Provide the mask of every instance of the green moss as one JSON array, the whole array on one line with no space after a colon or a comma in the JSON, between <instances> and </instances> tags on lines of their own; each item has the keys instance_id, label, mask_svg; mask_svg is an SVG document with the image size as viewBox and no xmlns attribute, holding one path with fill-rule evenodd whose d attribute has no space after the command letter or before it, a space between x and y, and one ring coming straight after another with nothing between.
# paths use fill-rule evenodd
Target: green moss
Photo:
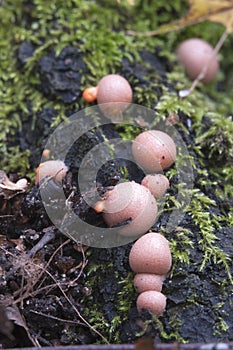
<instances>
[{"instance_id":1,"label":"green moss","mask_svg":"<svg viewBox=\"0 0 233 350\"><path fill-rule=\"evenodd\" d=\"M85 307L84 312L84 316L92 327L99 332L104 336L108 334L107 330L109 330L110 324L105 317L102 310L102 305L96 300L94 300L94 296L92 291L97 289L100 282L100 277L104 270L104 266L99 264L88 265L88 270L87 274L88 278L86 286L88 287L91 292L82 299L82 303L84 303ZM94 303L95 307L92 307ZM110 268L110 266L107 267Z\"/></svg>"},{"instance_id":2,"label":"green moss","mask_svg":"<svg viewBox=\"0 0 233 350\"><path fill-rule=\"evenodd\" d=\"M141 86L136 86L134 92L134 99L135 103L142 105L145 107L151 108L151 104L154 103L158 102L157 89L159 87L161 87L161 80L159 76L155 74L155 76L151 75L145 79L151 82L148 86L139 87Z\"/></svg>"},{"instance_id":3,"label":"green moss","mask_svg":"<svg viewBox=\"0 0 233 350\"><path fill-rule=\"evenodd\" d=\"M128 124L128 125L121 126L117 126L116 129L118 130L119 134L123 140L134 140L134 139L141 131L141 129L140 128L133 125Z\"/></svg>"},{"instance_id":4,"label":"green moss","mask_svg":"<svg viewBox=\"0 0 233 350\"><path fill-rule=\"evenodd\" d=\"M232 141L233 128L232 117L227 117L223 115L214 113L208 113L207 116L210 120L210 124L208 129L204 133L200 131L198 136L196 139L196 144L200 145L201 149L205 150L207 154L208 159L212 162L213 167L217 166L218 168L221 163L226 164L228 160L232 159L233 155L233 139Z\"/></svg>"},{"instance_id":5,"label":"green moss","mask_svg":"<svg viewBox=\"0 0 233 350\"><path fill-rule=\"evenodd\" d=\"M119 169L122 179L128 180L129 178L129 173L127 167L126 166L124 167L120 167Z\"/></svg>"},{"instance_id":6,"label":"green moss","mask_svg":"<svg viewBox=\"0 0 233 350\"><path fill-rule=\"evenodd\" d=\"M169 114L182 112L191 118L196 135L195 144L192 149L196 152L196 156L200 165L198 167L192 156L188 156L193 168L198 174L198 181L196 185L201 188L205 187L216 188L215 192L221 199L232 198L230 191L232 187L232 166L226 164L232 162L232 136L233 126L232 117L215 112L216 106L211 99L197 91L195 91L188 99L180 100L175 93L166 93L157 104L156 109L160 115L160 119L164 120ZM203 193L199 188L189 189L181 182L175 186L180 195L179 200L175 196L167 196L167 200L165 206L164 211L178 210L183 207L182 199L191 195L191 201L189 205L184 208L184 211L192 216L193 223L198 227L201 238L198 243L203 251L203 259L200 269L202 270L208 261L212 260L216 263L224 265L229 279L232 283L232 278L230 270L230 259L218 246L218 238L215 233L219 229L223 226L223 222L230 228L229 214L226 216L224 212L219 215L210 214L209 209L217 205L215 201ZM190 250L193 246L192 240L185 233L184 242L187 246L184 250L179 248L179 241L180 235L176 235L176 239L171 241L175 264L178 262L188 263ZM180 154L176 161L176 168L169 169L166 174L170 180L177 174L177 169L181 168L185 161ZM204 114L208 118L209 124L203 133L203 127L202 119ZM178 73L169 76L172 79L178 80ZM186 84L185 79L182 84L178 83L180 89ZM182 124L181 126L184 132L188 134L188 132ZM222 183L222 188L216 184Z\"/></svg>"},{"instance_id":7,"label":"green moss","mask_svg":"<svg viewBox=\"0 0 233 350\"><path fill-rule=\"evenodd\" d=\"M161 331L161 336L163 337L164 341L177 341L180 343L187 343L187 342L180 334L180 328L182 324L182 320L177 315L177 313L171 313L169 320L169 328L173 331L166 331L165 328Z\"/></svg>"},{"instance_id":8,"label":"green moss","mask_svg":"<svg viewBox=\"0 0 233 350\"><path fill-rule=\"evenodd\" d=\"M152 315L151 319L145 321L143 327L142 331L137 334L137 338L138 336L140 338L146 335L148 331L152 326L156 329L156 333L160 334L161 338L163 342L173 342L177 341L182 344L187 342L179 333L180 326L182 325L182 322L177 314L178 313L170 313L170 318L168 322L167 328L171 328L168 331L161 319L157 317Z\"/></svg>"},{"instance_id":9,"label":"green moss","mask_svg":"<svg viewBox=\"0 0 233 350\"><path fill-rule=\"evenodd\" d=\"M220 221L218 217L212 217L209 211L209 206L214 206L217 204L212 200L199 191L197 189L193 194L192 203L186 208L186 212L191 214L194 223L198 226L201 237L198 243L202 246L203 254L203 260L199 270L202 270L206 264L208 262L213 259L213 263L223 264L227 272L229 278L232 282L232 278L229 264L231 259L217 246L218 237L215 234L216 228L222 227Z\"/></svg>"},{"instance_id":10,"label":"green moss","mask_svg":"<svg viewBox=\"0 0 233 350\"><path fill-rule=\"evenodd\" d=\"M169 114L174 113L182 112L189 116L191 116L195 114L195 109L192 103L189 99L182 99L184 100L179 99L177 93L171 93L166 90L168 89L164 89L164 94L161 98L156 106L156 110L158 113L158 115L161 119L163 116L163 121Z\"/></svg>"},{"instance_id":11,"label":"green moss","mask_svg":"<svg viewBox=\"0 0 233 350\"><path fill-rule=\"evenodd\" d=\"M84 87L90 84L95 84L103 75L114 71L121 66L122 58L125 57L131 60L139 59L138 51L145 48L153 51L156 46L161 48L161 55L171 59L171 53L178 41L185 37L200 33L207 40L217 38L222 29L218 25L207 22L186 29L181 32L167 34L164 42L164 36L144 38L130 37L123 32L128 29L143 31L154 29L161 24L180 17L188 10L188 4L186 0L177 0L170 4L158 1L152 1L136 2L134 7L125 2L119 4L115 2L111 3L103 1L96 2L76 0L60 1L48 3L44 0L36 0L31 4L18 0L6 0L2 5L0 9L2 24L0 31L1 63L1 69L3 73L0 80L0 100L2 101L0 119L1 132L0 137L0 150L3 156L6 152L6 140L21 126L22 118L36 118L36 113L49 103L39 91L40 82L36 69L39 59L53 50L58 54L66 45L77 45L84 56L84 60L91 73L82 78ZM35 47L33 57L29 58L27 63L23 70L18 70L15 56L20 43L26 40L30 41ZM154 87L159 83L147 77L151 83L145 89L135 88L135 97L137 102L149 107L151 103L157 100ZM61 120L61 111L64 119L65 112L68 107L59 102L56 106L59 113L54 125L58 124ZM177 109L180 103L180 110L191 113L186 102L181 102L177 100ZM77 109L84 105L81 100L74 104ZM180 70L176 77L182 81L184 77ZM230 109L232 105L232 99L229 97L227 105Z\"/></svg>"},{"instance_id":12,"label":"green moss","mask_svg":"<svg viewBox=\"0 0 233 350\"><path fill-rule=\"evenodd\" d=\"M109 332L110 342L114 343L114 344L118 343L122 343L121 342L119 334L119 328L121 327L122 323L126 321L128 317L128 313L129 311L132 307L135 291L134 293L133 278L133 273L129 272L126 278L119 278L119 276L115 276L119 280L118 284L119 288L115 302L117 313L117 314L112 320L110 326Z\"/></svg>"},{"instance_id":13,"label":"green moss","mask_svg":"<svg viewBox=\"0 0 233 350\"><path fill-rule=\"evenodd\" d=\"M119 329L123 322L127 320L129 310L131 309L134 298L133 276L133 272L129 272L125 278L122 278L114 268L112 262L105 265L101 264L93 264L89 263L87 268L88 268L87 276L88 274L87 287L92 291L96 291L103 282L101 277L106 274L109 276L113 276L114 279L118 280L118 290L116 293L114 300L115 308L117 312L111 321L107 320L104 314L103 309L102 300L95 300L94 296L92 292L84 298L82 302L85 304L84 316L88 319L88 322L110 342L116 344L121 342L119 335ZM95 305L93 308L93 301Z\"/></svg>"},{"instance_id":14,"label":"green moss","mask_svg":"<svg viewBox=\"0 0 233 350\"><path fill-rule=\"evenodd\" d=\"M178 264L189 265L190 261L189 257L192 249L194 248L194 244L190 238L191 235L192 237L192 232L189 230L181 227L177 227L176 232L176 236L169 241L171 251L173 258L173 262L172 271L176 270L176 265ZM173 271L172 273L171 271L171 276L173 273Z\"/></svg>"},{"instance_id":15,"label":"green moss","mask_svg":"<svg viewBox=\"0 0 233 350\"><path fill-rule=\"evenodd\" d=\"M18 146L14 147L10 147L8 150L8 154L7 158L3 158L2 165L4 169L4 171L8 173L12 172L16 172L20 175L22 176L26 174L29 175L28 170L30 169L29 158L30 154L31 154L30 150L27 150L22 152Z\"/></svg>"},{"instance_id":16,"label":"green moss","mask_svg":"<svg viewBox=\"0 0 233 350\"><path fill-rule=\"evenodd\" d=\"M229 329L229 327L222 317L219 317L217 320L216 325L215 323L215 327L214 334L217 335L221 335Z\"/></svg>"},{"instance_id":17,"label":"green moss","mask_svg":"<svg viewBox=\"0 0 233 350\"><path fill-rule=\"evenodd\" d=\"M131 272L129 272L126 278L120 278L118 284L119 282L119 289L120 289L117 295L117 303L116 301L117 308L121 313L122 311L122 320L125 320L128 312L131 308L134 294L133 279L134 274Z\"/></svg>"},{"instance_id":18,"label":"green moss","mask_svg":"<svg viewBox=\"0 0 233 350\"><path fill-rule=\"evenodd\" d=\"M126 25L126 29L133 30L141 32L153 30L157 28L161 24L177 19L185 13L188 8L188 4L186 0L176 1L166 3L161 1L151 0L146 0L142 2L140 1L135 1L135 6L131 10L130 15L131 13L131 18Z\"/></svg>"}]
</instances>

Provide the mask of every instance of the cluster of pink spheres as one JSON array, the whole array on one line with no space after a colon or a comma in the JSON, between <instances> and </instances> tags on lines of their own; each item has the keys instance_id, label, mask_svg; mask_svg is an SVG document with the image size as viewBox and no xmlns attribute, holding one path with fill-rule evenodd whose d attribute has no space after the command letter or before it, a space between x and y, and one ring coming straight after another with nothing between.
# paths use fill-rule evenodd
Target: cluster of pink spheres
<instances>
[{"instance_id":1,"label":"cluster of pink spheres","mask_svg":"<svg viewBox=\"0 0 233 350\"><path fill-rule=\"evenodd\" d=\"M164 132L156 130L151 130L143 132L136 137L132 144L132 151L137 164L144 170L151 173L143 178L141 185L133 181L129 181L117 184L113 189L106 192L105 197L101 202L97 202L95 207L96 211L103 211L103 217L108 226L112 227L128 221L127 225L122 225L119 229L119 233L125 236L135 236L143 234L147 232L155 222L157 213L157 204L156 199L160 198L166 191L169 186L169 181L165 175L153 172L157 171L161 171L168 168L174 163L176 156L176 147L174 142L170 136Z\"/></svg>"},{"instance_id":2,"label":"cluster of pink spheres","mask_svg":"<svg viewBox=\"0 0 233 350\"><path fill-rule=\"evenodd\" d=\"M134 278L134 285L137 292L140 293L137 299L137 307L138 311L144 310L148 310L159 317L164 312L166 305L166 297L161 293L163 281L165 278L171 267L172 259L168 241L159 233L150 232L140 237L134 244L130 252L129 259L129 263L131 268L136 274Z\"/></svg>"},{"instance_id":3,"label":"cluster of pink spheres","mask_svg":"<svg viewBox=\"0 0 233 350\"><path fill-rule=\"evenodd\" d=\"M137 311L148 310L159 317L166 308L166 297L161 293L163 281L171 267L172 259L168 241L161 234L153 232L146 233L154 224L157 214L157 205L156 200L164 195L169 186L169 180L161 172L170 167L176 160L176 147L172 138L162 131L156 130L143 131L136 137L132 145L132 150L136 163L148 173L140 184L130 181L118 184L111 190L107 191L103 200L96 203L95 208L96 212L103 212L103 217L108 226L111 227L119 225L119 234L126 236L135 236L142 235L134 244L130 252L129 259L130 268L136 273L134 280L134 286L139 295L137 299ZM183 65L190 79L195 79L199 74L204 66L209 65L202 83L208 83L215 78L219 66L217 58L212 47L206 42L197 38L186 40L178 46L176 53L178 61ZM116 74L109 74L101 79L95 87L86 88L83 93L83 99L87 102L93 102L97 100L100 108L107 118L111 118L111 106L106 107L105 103L121 103L117 107L117 112L123 111L132 100L133 95L131 87L126 79ZM36 171L36 185L46 176L52 177L59 184L65 177L67 170L66 164L58 160L50 160L40 164Z\"/></svg>"},{"instance_id":4,"label":"cluster of pink spheres","mask_svg":"<svg viewBox=\"0 0 233 350\"><path fill-rule=\"evenodd\" d=\"M212 46L207 42L198 38L191 38L182 42L178 47L176 51L177 61L184 67L187 74L190 79L193 80L197 77L205 66L208 65L205 75L202 80L203 83L209 83L215 79L219 68L219 62ZM130 103L132 100L132 91L128 82L122 77L116 74L105 75L98 83L97 86L94 86L86 88L83 93L83 99L87 102L93 102L97 99L98 104L101 104L111 102L125 102Z\"/></svg>"},{"instance_id":5,"label":"cluster of pink spheres","mask_svg":"<svg viewBox=\"0 0 233 350\"><path fill-rule=\"evenodd\" d=\"M137 300L137 305L138 311L145 309L158 316L162 314L166 306L166 297L161 293L163 281L170 269L172 260L168 242L161 234L152 232L147 233L154 223L157 215L157 199L163 196L169 186L169 181L165 175L156 172L166 169L172 165L176 158L176 147L174 142L168 134L158 130L150 130L143 132L136 137L132 144L132 148L133 154L138 165L145 170L150 173L143 178L141 184L130 181L117 184L113 189L106 192L104 199L96 204L97 209L101 208L103 212L103 218L109 227L120 225L118 231L121 235L134 237L142 235L132 247L129 258L130 267L136 274L134 280L135 290L140 293Z\"/></svg>"}]
</instances>

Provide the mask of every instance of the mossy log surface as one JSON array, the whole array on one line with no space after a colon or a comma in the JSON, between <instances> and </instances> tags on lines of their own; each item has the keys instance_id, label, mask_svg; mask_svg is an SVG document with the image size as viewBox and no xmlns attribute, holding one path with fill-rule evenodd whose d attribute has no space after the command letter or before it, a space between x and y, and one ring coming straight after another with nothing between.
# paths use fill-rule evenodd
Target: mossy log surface
<instances>
[{"instance_id":1,"label":"mossy log surface","mask_svg":"<svg viewBox=\"0 0 233 350\"><path fill-rule=\"evenodd\" d=\"M215 81L207 86L200 84L188 98L180 100L177 92L190 86L190 82L176 60L174 52L178 44L185 38L199 37L215 45L224 31L223 26L207 21L182 30L154 37L135 37L127 35L127 30L144 31L156 29L160 25L181 17L188 10L188 1L136 0L133 6L128 1L34 0L2 0L0 10L0 168L14 181L25 176L30 183L28 190L9 198L0 193L0 343L3 347L50 346L112 343L117 344L132 343L142 336L151 336L157 343L171 343L175 341L186 343L233 342L233 263L232 193L233 177L233 120L233 67L232 54L233 36L229 35L219 55L220 70ZM173 268L163 285L163 292L167 297L167 308L163 316L157 318L146 312L139 314L136 308L136 293L133 287L133 274L129 267L128 256L132 243L111 249L83 247L60 233L52 224L43 206L38 186L34 186L35 170L41 160L42 151L49 135L63 121L75 113L89 106L82 98L82 90L91 85L96 85L101 77L111 72L124 76L133 88L133 103L152 109L158 121L165 122L177 114L179 121L173 126L181 136L189 153L188 160L179 155L175 166L165 172L171 185L165 196L165 204L152 230L163 234L169 240L173 258ZM66 159L69 171L63 185L66 196L70 196L71 205L77 215L94 226L104 225L101 214L97 214L87 204L78 190L78 173L83 157L97 144L115 136L132 141L142 128L153 128L153 120L139 119L137 128L129 125L115 126L111 124L85 133L73 146ZM99 171L97 181L100 188L114 185L123 178L141 182L143 173L137 166L122 158L107 162ZM193 188L189 188L179 180L186 160L192 164L193 176ZM175 210L184 212L182 221L171 230L167 230L170 213ZM48 240L35 255L30 254L33 248L47 234ZM19 316L8 321L10 307L23 316L19 323ZM187 196L192 199L185 205Z\"/></svg>"}]
</instances>

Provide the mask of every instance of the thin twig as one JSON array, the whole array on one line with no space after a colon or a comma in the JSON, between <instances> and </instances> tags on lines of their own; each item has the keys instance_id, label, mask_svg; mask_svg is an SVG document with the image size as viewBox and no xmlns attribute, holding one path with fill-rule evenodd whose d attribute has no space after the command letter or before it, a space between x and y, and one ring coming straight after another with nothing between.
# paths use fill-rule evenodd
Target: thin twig
<instances>
[{"instance_id":1,"label":"thin twig","mask_svg":"<svg viewBox=\"0 0 233 350\"><path fill-rule=\"evenodd\" d=\"M43 236L38 243L34 246L33 247L27 254L29 258L31 258L40 250L47 244L55 238L54 227L52 227L47 230L46 231Z\"/></svg>"},{"instance_id":2,"label":"thin twig","mask_svg":"<svg viewBox=\"0 0 233 350\"><path fill-rule=\"evenodd\" d=\"M49 276L55 283L67 301L72 307L80 319L94 332L99 336L101 337L103 341L107 344L109 344L108 340L98 331L87 321L85 319L81 314L79 311L69 298L60 285L56 280L52 274L49 271L42 267L34 263L33 264L33 265L40 268L44 270L45 273L49 275Z\"/></svg>"},{"instance_id":3,"label":"thin twig","mask_svg":"<svg viewBox=\"0 0 233 350\"><path fill-rule=\"evenodd\" d=\"M82 265L80 271L78 275L70 284L70 286L73 286L80 277L82 274L84 269L88 262L88 260L86 258L84 250L81 244L81 249L83 260Z\"/></svg>"},{"instance_id":4,"label":"thin twig","mask_svg":"<svg viewBox=\"0 0 233 350\"><path fill-rule=\"evenodd\" d=\"M30 310L30 312L41 316L55 320L63 323L67 323L79 325L86 326L86 324L81 322L77 321L68 320L60 318L40 312L34 310Z\"/></svg>"},{"instance_id":5,"label":"thin twig","mask_svg":"<svg viewBox=\"0 0 233 350\"><path fill-rule=\"evenodd\" d=\"M70 240L66 240L63 244L59 246L50 258L48 262L45 267L39 265L34 263L33 261L30 261L31 264L38 268L42 270L42 273L40 273L37 279L37 283L41 276L45 273L52 279L67 301L72 307L78 316L83 322L88 327L99 336L101 337L103 341L107 344L109 344L108 340L97 330L87 321L85 319L81 314L79 311L69 298L61 286L61 282L60 284L55 278L47 269L53 258L56 254L62 247L70 242ZM20 302L30 295L27 289L27 295L21 295L23 296L16 301L19 302ZM4 249L5 248L0 247L3 250L14 256L13 254ZM36 284L34 282L32 286L30 289Z\"/></svg>"},{"instance_id":6,"label":"thin twig","mask_svg":"<svg viewBox=\"0 0 233 350\"><path fill-rule=\"evenodd\" d=\"M27 283L27 285L23 286L25 280L24 275L24 269L22 272L22 276L21 287L19 291L14 292L14 296L16 297L19 293L20 295L20 296L17 301L17 303L23 300L28 297L31 293L30 290L34 289L33 288L40 279L44 273L42 267L40 266L40 270L42 270L43 271L39 274L34 282L30 287ZM59 246L54 252L47 263L45 267L45 269L47 269L55 255L57 254L57 252L70 242L70 239L68 239ZM25 266L29 260L30 262L30 264L34 264L34 266L39 266L34 263L33 262L28 256L23 262ZM1 246L0 245L0 249L7 253L13 257L15 258L15 255L10 252ZM38 294L38 291L44 289L40 287L44 282L45 280L43 279L37 289L36 294Z\"/></svg>"},{"instance_id":7,"label":"thin twig","mask_svg":"<svg viewBox=\"0 0 233 350\"><path fill-rule=\"evenodd\" d=\"M33 290L35 291L25 293L17 299L12 302L12 300L6 305L8 306L12 304L12 303L17 304L23 300L24 300L30 297L34 297L42 292L48 293L52 290L57 287L57 283L53 283L45 286L39 289ZM67 286L68 289L70 286L70 282L59 282L61 286ZM12 295L16 296L20 293L15 293Z\"/></svg>"},{"instance_id":8,"label":"thin twig","mask_svg":"<svg viewBox=\"0 0 233 350\"><path fill-rule=\"evenodd\" d=\"M71 240L69 239L67 240L60 245L53 253L47 263L44 268L47 269L52 261L53 259L59 251L60 250L66 245L70 243ZM43 274L43 270L39 275L36 283L33 284L35 285L37 283L42 276ZM39 289L44 282L44 278L39 285L38 287Z\"/></svg>"}]
</instances>

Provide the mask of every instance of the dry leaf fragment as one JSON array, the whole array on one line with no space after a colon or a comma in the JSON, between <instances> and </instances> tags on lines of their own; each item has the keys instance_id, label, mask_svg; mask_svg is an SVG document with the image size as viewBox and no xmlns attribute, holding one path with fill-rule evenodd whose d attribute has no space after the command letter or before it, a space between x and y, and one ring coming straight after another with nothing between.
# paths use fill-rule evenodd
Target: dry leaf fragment
<instances>
[{"instance_id":1,"label":"dry leaf fragment","mask_svg":"<svg viewBox=\"0 0 233 350\"><path fill-rule=\"evenodd\" d=\"M3 195L5 199L9 199L15 196L16 194L25 192L27 188L28 184L27 179L23 178L19 180L15 183L9 180L9 179L6 174L3 170L0 170L0 195Z\"/></svg>"},{"instance_id":2,"label":"dry leaf fragment","mask_svg":"<svg viewBox=\"0 0 233 350\"><path fill-rule=\"evenodd\" d=\"M154 346L154 342L152 338L150 337L144 337L139 339L135 342L135 346L134 349L137 350L155 350L156 348Z\"/></svg>"},{"instance_id":3,"label":"dry leaf fragment","mask_svg":"<svg viewBox=\"0 0 233 350\"><path fill-rule=\"evenodd\" d=\"M135 4L135 0L126 0L128 4L133 5ZM115 0L119 3L122 1L120 0Z\"/></svg>"},{"instance_id":4,"label":"dry leaf fragment","mask_svg":"<svg viewBox=\"0 0 233 350\"><path fill-rule=\"evenodd\" d=\"M8 319L6 311L6 307L2 304L0 304L0 333L1 333L6 336L13 341L14 337L12 334L14 326L13 325L12 321Z\"/></svg>"},{"instance_id":5,"label":"dry leaf fragment","mask_svg":"<svg viewBox=\"0 0 233 350\"><path fill-rule=\"evenodd\" d=\"M233 32L233 0L189 0L190 8L187 14L177 21L173 22L160 26L157 30L143 33L130 31L127 33L132 35L147 36L151 36L169 32L171 31L178 30L191 25L207 20L220 23L225 26L226 30L225 31L218 42L214 50L215 56L219 51L225 40L228 34ZM189 89L184 89L179 92L179 96L182 98L186 98L195 88L198 83L204 78L208 68L209 63L211 62L212 57L209 62L204 66L202 70Z\"/></svg>"},{"instance_id":6,"label":"dry leaf fragment","mask_svg":"<svg viewBox=\"0 0 233 350\"><path fill-rule=\"evenodd\" d=\"M148 36L152 36L166 33L171 31L178 30L191 25L207 20L223 24L226 28L227 33L233 32L233 0L189 0L190 8L187 14L177 21L171 22L167 24L161 26L156 30L148 32L142 33L135 32L131 31L127 34L133 35Z\"/></svg>"},{"instance_id":7,"label":"dry leaf fragment","mask_svg":"<svg viewBox=\"0 0 233 350\"><path fill-rule=\"evenodd\" d=\"M232 9L223 11L222 12L217 14L211 15L209 19L214 22L217 22L222 24L225 26L227 34L228 33L232 33L233 31L233 7Z\"/></svg>"},{"instance_id":8,"label":"dry leaf fragment","mask_svg":"<svg viewBox=\"0 0 233 350\"><path fill-rule=\"evenodd\" d=\"M178 21L179 27L178 29L206 20L210 20L214 22L218 22L222 24L227 28L228 24L227 18L231 17L231 24L233 24L233 0L189 0L190 5L190 9L187 15L183 17ZM233 27L230 29L233 30Z\"/></svg>"},{"instance_id":9,"label":"dry leaf fragment","mask_svg":"<svg viewBox=\"0 0 233 350\"><path fill-rule=\"evenodd\" d=\"M11 305L13 306L8 306L5 311L6 313L7 319L12 323L19 328L19 332L22 338L21 341L25 343L26 346L38 346L38 342L34 339L30 333L26 324L22 316L19 311L18 307L15 305ZM16 334L18 333L16 332L15 332Z\"/></svg>"}]
</instances>

